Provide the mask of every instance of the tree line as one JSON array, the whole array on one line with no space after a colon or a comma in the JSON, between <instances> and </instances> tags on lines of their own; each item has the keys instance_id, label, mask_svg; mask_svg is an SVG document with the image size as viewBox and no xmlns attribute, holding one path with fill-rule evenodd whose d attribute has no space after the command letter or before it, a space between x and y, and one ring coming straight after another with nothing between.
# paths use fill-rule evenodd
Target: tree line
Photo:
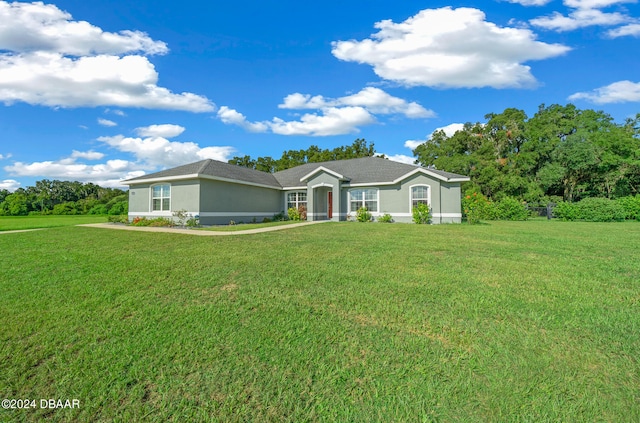
<instances>
[{"instance_id":1,"label":"tree line","mask_svg":"<svg viewBox=\"0 0 640 423\"><path fill-rule=\"evenodd\" d=\"M104 188L92 183L84 183L76 181L65 181L44 179L36 182L34 186L30 186L26 188L19 188L12 193L6 190L0 190L0 215L13 216L54 214L59 215L88 214L106 214L119 215L128 213L128 196L125 191L115 188Z\"/></svg>"},{"instance_id":2,"label":"tree line","mask_svg":"<svg viewBox=\"0 0 640 423\"><path fill-rule=\"evenodd\" d=\"M489 199L498 201L506 197L516 198L531 204L562 201L575 202L585 198L597 197L615 199L639 194L640 184L640 113L621 124L616 124L611 116L601 111L581 110L570 104L564 106L555 104L550 106L541 105L535 115L530 118L521 109L509 108L500 113L490 113L485 116L486 122L466 123L463 129L448 137L443 131L435 131L430 140L418 146L413 152L421 165L470 176L471 180L464 189L468 192L480 192Z\"/></svg>"},{"instance_id":3,"label":"tree line","mask_svg":"<svg viewBox=\"0 0 640 423\"><path fill-rule=\"evenodd\" d=\"M282 155L279 159L274 159L269 156L254 159L247 155L240 157L237 156L228 161L229 163L262 171L271 173L287 169L307 163L314 163L374 156L375 152L374 143L368 143L363 139L356 139L351 145L338 147L333 149L320 149L318 146L312 145L307 149L284 151Z\"/></svg>"}]
</instances>

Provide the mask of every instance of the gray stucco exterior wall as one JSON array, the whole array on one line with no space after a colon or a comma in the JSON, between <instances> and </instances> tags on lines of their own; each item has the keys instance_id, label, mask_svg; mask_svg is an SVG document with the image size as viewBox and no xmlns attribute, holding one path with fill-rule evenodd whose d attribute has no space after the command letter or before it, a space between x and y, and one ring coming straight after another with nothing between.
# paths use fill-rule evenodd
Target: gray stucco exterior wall
<instances>
[{"instance_id":1,"label":"gray stucco exterior wall","mask_svg":"<svg viewBox=\"0 0 640 423\"><path fill-rule=\"evenodd\" d=\"M199 210L199 198L200 186L198 180L184 180L160 183L152 183L132 185L129 190L129 219L136 217L145 217L149 218L160 217L172 217L172 212L179 210L186 210L191 213L197 213ZM170 210L164 211L152 211L152 187L156 185L164 185L166 184L170 185Z\"/></svg>"},{"instance_id":2,"label":"gray stucco exterior wall","mask_svg":"<svg viewBox=\"0 0 640 423\"><path fill-rule=\"evenodd\" d=\"M395 184L352 187L348 185L344 185L341 197L345 215L352 219L356 216L354 212L349 212L349 196L348 192L352 189L369 188L378 188L378 212L373 212L374 219L388 213L393 217L395 222L412 223L412 214L411 191L413 186L427 186L429 190L429 202L432 212L432 223L457 223L461 222L460 184L444 182L430 176L422 174L415 174Z\"/></svg>"},{"instance_id":3,"label":"gray stucco exterior wall","mask_svg":"<svg viewBox=\"0 0 640 423\"><path fill-rule=\"evenodd\" d=\"M265 217L270 218L275 214L284 211L283 201L284 195L282 191L276 189L212 180L200 180L200 209L199 214L201 223L206 225L213 224L227 224L231 221L240 222L262 221Z\"/></svg>"},{"instance_id":4,"label":"gray stucco exterior wall","mask_svg":"<svg viewBox=\"0 0 640 423\"><path fill-rule=\"evenodd\" d=\"M340 220L342 207L341 194L341 182L339 178L327 172L322 171L311 177L307 182L307 187L308 209L307 220L331 220L336 221ZM331 207L329 204L329 192L331 192ZM331 217L328 216L331 210Z\"/></svg>"}]
</instances>

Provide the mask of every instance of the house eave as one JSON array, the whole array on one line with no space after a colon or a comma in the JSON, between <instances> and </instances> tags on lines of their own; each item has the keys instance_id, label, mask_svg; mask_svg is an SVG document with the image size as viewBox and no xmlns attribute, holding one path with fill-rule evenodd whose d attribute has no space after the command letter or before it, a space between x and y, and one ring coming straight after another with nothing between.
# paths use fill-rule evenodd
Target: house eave
<instances>
[{"instance_id":1,"label":"house eave","mask_svg":"<svg viewBox=\"0 0 640 423\"><path fill-rule=\"evenodd\" d=\"M394 184L406 179L418 173L424 174L445 182L465 182L471 179L468 177L448 178L435 172L429 170L424 168L416 168L416 169L401 176L393 181Z\"/></svg>"},{"instance_id":2,"label":"house eave","mask_svg":"<svg viewBox=\"0 0 640 423\"><path fill-rule=\"evenodd\" d=\"M213 180L217 181L226 182L243 185L260 187L270 189L278 190L278 191L282 190L282 187L246 181L203 174L191 174L187 175L172 176L159 178L137 179L133 181L123 181L122 183L129 186L144 183L169 182L186 180L199 179Z\"/></svg>"},{"instance_id":3,"label":"house eave","mask_svg":"<svg viewBox=\"0 0 640 423\"><path fill-rule=\"evenodd\" d=\"M299 182L304 182L308 181L311 177L318 173L323 172L325 172L333 176L334 176L340 180L348 180L348 178L347 178L342 175L323 166L320 166L301 178Z\"/></svg>"}]
</instances>

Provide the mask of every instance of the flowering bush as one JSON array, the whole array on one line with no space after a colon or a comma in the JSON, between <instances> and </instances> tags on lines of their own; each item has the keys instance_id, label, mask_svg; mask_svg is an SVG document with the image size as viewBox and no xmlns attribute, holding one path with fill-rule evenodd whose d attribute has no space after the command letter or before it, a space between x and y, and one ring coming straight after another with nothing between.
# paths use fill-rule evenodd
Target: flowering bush
<instances>
[{"instance_id":1,"label":"flowering bush","mask_svg":"<svg viewBox=\"0 0 640 423\"><path fill-rule=\"evenodd\" d=\"M298 208L292 207L287 210L289 220L297 221L301 220L301 216Z\"/></svg>"},{"instance_id":2,"label":"flowering bush","mask_svg":"<svg viewBox=\"0 0 640 423\"><path fill-rule=\"evenodd\" d=\"M305 206L300 206L297 208L293 207L289 208L287 212L288 214L289 220L298 221L307 219L307 210Z\"/></svg>"},{"instance_id":3,"label":"flowering bush","mask_svg":"<svg viewBox=\"0 0 640 423\"><path fill-rule=\"evenodd\" d=\"M462 201L463 211L467 218L467 222L471 224L479 223L481 219L492 219L492 214L491 212L492 204L484 195L474 192L465 196Z\"/></svg>"},{"instance_id":4,"label":"flowering bush","mask_svg":"<svg viewBox=\"0 0 640 423\"><path fill-rule=\"evenodd\" d=\"M430 209L428 205L423 203L420 203L413 207L412 212L413 222L417 224L428 224L430 221L432 216L431 215Z\"/></svg>"},{"instance_id":5,"label":"flowering bush","mask_svg":"<svg viewBox=\"0 0 640 423\"><path fill-rule=\"evenodd\" d=\"M176 226L173 220L168 218L160 217L152 219L148 219L144 217L137 217L132 220L131 225L136 226L142 226L163 227L167 227Z\"/></svg>"}]
</instances>

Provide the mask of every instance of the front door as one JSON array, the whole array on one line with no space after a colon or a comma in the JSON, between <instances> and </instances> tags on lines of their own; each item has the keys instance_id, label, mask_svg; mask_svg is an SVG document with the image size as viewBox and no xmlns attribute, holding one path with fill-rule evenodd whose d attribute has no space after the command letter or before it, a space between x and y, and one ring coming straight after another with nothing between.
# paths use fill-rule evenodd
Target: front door
<instances>
[{"instance_id":1,"label":"front door","mask_svg":"<svg viewBox=\"0 0 640 423\"><path fill-rule=\"evenodd\" d=\"M332 209L333 205L332 196L332 191L330 191L329 190L327 199L328 203L328 211L327 213L328 219L332 219Z\"/></svg>"}]
</instances>

